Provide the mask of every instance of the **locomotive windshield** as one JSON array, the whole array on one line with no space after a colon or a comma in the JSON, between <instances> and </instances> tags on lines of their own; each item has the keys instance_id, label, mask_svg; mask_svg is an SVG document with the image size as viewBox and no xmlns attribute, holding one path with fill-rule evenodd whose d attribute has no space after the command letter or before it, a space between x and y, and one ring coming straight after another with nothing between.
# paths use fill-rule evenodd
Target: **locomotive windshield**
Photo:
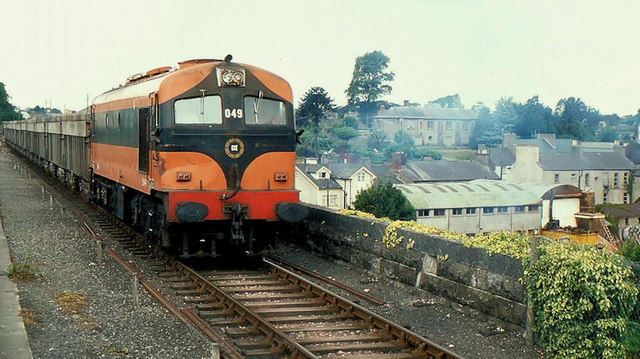
<instances>
[{"instance_id":1,"label":"locomotive windshield","mask_svg":"<svg viewBox=\"0 0 640 359\"><path fill-rule=\"evenodd\" d=\"M174 107L175 123L178 124L222 124L222 103L220 96L214 95L216 96L207 96L188 99L183 99L175 101Z\"/></svg>"},{"instance_id":2,"label":"locomotive windshield","mask_svg":"<svg viewBox=\"0 0 640 359\"><path fill-rule=\"evenodd\" d=\"M284 103L285 102L258 97L248 96L244 98L245 118L245 123L248 125L286 125L286 107Z\"/></svg>"}]
</instances>

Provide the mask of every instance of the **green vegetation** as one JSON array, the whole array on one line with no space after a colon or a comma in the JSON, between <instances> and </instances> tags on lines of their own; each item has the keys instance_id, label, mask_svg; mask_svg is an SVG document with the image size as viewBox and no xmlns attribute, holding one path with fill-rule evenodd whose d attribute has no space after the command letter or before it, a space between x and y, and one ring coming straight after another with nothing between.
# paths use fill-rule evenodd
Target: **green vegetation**
<instances>
[{"instance_id":1,"label":"green vegetation","mask_svg":"<svg viewBox=\"0 0 640 359\"><path fill-rule=\"evenodd\" d=\"M4 83L0 82L0 122L7 121L18 120L22 118L17 108L9 102L10 97L6 91Z\"/></svg>"},{"instance_id":2,"label":"green vegetation","mask_svg":"<svg viewBox=\"0 0 640 359\"><path fill-rule=\"evenodd\" d=\"M321 123L335 112L335 106L332 100L324 89L320 87L313 87L306 92L301 100L298 108L296 111L297 125L312 135L314 140L311 145L306 141L307 137L302 138L303 144L306 144L306 149L312 151L316 158L319 158L320 139L322 128Z\"/></svg>"},{"instance_id":3,"label":"green vegetation","mask_svg":"<svg viewBox=\"0 0 640 359\"><path fill-rule=\"evenodd\" d=\"M368 189L359 193L353 204L356 210L373 214L378 218L388 218L392 220L402 219L405 220L416 220L416 213L415 209L400 190L396 189L391 183L378 183Z\"/></svg>"},{"instance_id":4,"label":"green vegetation","mask_svg":"<svg viewBox=\"0 0 640 359\"><path fill-rule=\"evenodd\" d=\"M5 270L11 280L16 281L30 281L35 279L37 274L35 267L29 257L28 257L22 261L15 261L10 264Z\"/></svg>"},{"instance_id":5,"label":"green vegetation","mask_svg":"<svg viewBox=\"0 0 640 359\"><path fill-rule=\"evenodd\" d=\"M392 87L388 84L395 79L395 74L392 72L386 72L390 59L385 54L380 51L373 51L358 57L355 64L352 79L346 91L348 99L348 106L358 111L361 119L371 128L373 117L377 112L380 105L379 100L382 96L391 93Z\"/></svg>"},{"instance_id":6,"label":"green vegetation","mask_svg":"<svg viewBox=\"0 0 640 359\"><path fill-rule=\"evenodd\" d=\"M635 116L629 116L622 118L615 114L609 115L601 115L599 111L587 105L579 98L571 97L560 99L554 110L541 103L537 95L522 103L514 102L511 97L503 97L496 104L496 108L493 113L482 102L473 107L479 112L479 116L470 138L471 147L475 149L479 143L489 146L498 146L501 142L503 132L512 132L522 138L530 138L538 133L554 133L559 138L571 138L583 141L601 141L610 142L618 138L618 134L614 127L620 124L633 124L640 120L640 109Z\"/></svg>"},{"instance_id":7,"label":"green vegetation","mask_svg":"<svg viewBox=\"0 0 640 359\"><path fill-rule=\"evenodd\" d=\"M439 235L446 238L461 240L464 245L480 247L491 253L499 253L520 259L526 269L521 280L531 296L535 315L535 331L547 358L636 358L640 352L640 305L639 298L640 277L619 255L609 253L594 246L579 245L554 241L542 241L538 250L539 260L529 267L530 237L524 233L498 232L468 238L457 233L441 231L434 227L421 225L415 222L395 221L387 226L383 240L386 247L394 247L405 241L408 250L415 240L398 235L398 229L407 229L419 232ZM630 249L623 249L621 253L635 255L639 253L637 244ZM438 260L447 260L449 256L443 255Z\"/></svg>"}]
</instances>

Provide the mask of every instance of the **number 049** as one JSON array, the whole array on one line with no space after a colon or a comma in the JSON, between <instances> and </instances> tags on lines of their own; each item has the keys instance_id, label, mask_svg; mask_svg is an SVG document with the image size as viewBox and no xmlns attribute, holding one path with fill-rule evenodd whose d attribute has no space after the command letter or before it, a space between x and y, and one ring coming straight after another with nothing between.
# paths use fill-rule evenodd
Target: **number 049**
<instances>
[{"instance_id":1,"label":"number 049","mask_svg":"<svg viewBox=\"0 0 640 359\"><path fill-rule=\"evenodd\" d=\"M228 109L228 108L224 110L224 114L225 118L242 118L243 116L243 110L241 109Z\"/></svg>"}]
</instances>

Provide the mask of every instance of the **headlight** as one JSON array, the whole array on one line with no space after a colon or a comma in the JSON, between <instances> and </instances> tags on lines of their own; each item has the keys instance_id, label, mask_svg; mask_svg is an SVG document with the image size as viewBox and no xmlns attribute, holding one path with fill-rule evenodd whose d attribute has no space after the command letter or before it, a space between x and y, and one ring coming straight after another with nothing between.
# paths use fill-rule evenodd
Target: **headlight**
<instances>
[{"instance_id":1,"label":"headlight","mask_svg":"<svg viewBox=\"0 0 640 359\"><path fill-rule=\"evenodd\" d=\"M245 72L243 68L235 69L222 68L218 67L217 69L218 81L218 86L238 86L245 87Z\"/></svg>"}]
</instances>

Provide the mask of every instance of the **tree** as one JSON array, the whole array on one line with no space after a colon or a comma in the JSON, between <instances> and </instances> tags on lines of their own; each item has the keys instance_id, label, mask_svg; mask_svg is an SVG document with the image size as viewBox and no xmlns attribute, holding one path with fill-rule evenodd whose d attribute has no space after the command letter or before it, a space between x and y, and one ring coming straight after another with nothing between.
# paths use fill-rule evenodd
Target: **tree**
<instances>
[{"instance_id":1,"label":"tree","mask_svg":"<svg viewBox=\"0 0 640 359\"><path fill-rule=\"evenodd\" d=\"M502 129L492 115L488 107L478 107L478 118L475 125L472 130L470 137L470 148L477 149L478 144L483 144L489 147L499 146L502 142L501 133Z\"/></svg>"},{"instance_id":2,"label":"tree","mask_svg":"<svg viewBox=\"0 0 640 359\"><path fill-rule=\"evenodd\" d=\"M371 126L372 118L376 112L379 104L378 100L384 95L391 93L392 88L388 83L394 80L395 74L392 72L385 72L388 66L390 59L380 51L373 51L357 58L354 69L352 79L346 91L349 106L358 110L361 118L367 125Z\"/></svg>"},{"instance_id":3,"label":"tree","mask_svg":"<svg viewBox=\"0 0 640 359\"><path fill-rule=\"evenodd\" d=\"M537 95L530 99L523 105L517 105L516 109L518 121L516 122L514 130L517 135L521 138L530 138L539 133L555 133L554 123L555 119L552 109L540 103Z\"/></svg>"},{"instance_id":4,"label":"tree","mask_svg":"<svg viewBox=\"0 0 640 359\"><path fill-rule=\"evenodd\" d=\"M299 126L312 132L314 136L314 153L316 158L319 158L319 139L321 128L321 122L327 118L331 114L335 111L335 106L328 94L322 87L313 87L306 92L301 100L298 108L296 111L297 122Z\"/></svg>"},{"instance_id":5,"label":"tree","mask_svg":"<svg viewBox=\"0 0 640 359\"><path fill-rule=\"evenodd\" d=\"M454 94L454 95L445 96L429 102L431 104L437 104L444 108L464 108L464 107L461 102L460 98L458 94Z\"/></svg>"},{"instance_id":6,"label":"tree","mask_svg":"<svg viewBox=\"0 0 640 359\"><path fill-rule=\"evenodd\" d=\"M580 140L593 140L595 131L601 117L598 111L588 106L579 98L569 97L559 101L556 107L556 113L558 120L556 126L558 137L574 138Z\"/></svg>"},{"instance_id":7,"label":"tree","mask_svg":"<svg viewBox=\"0 0 640 359\"><path fill-rule=\"evenodd\" d=\"M370 213L379 218L387 217L393 220L416 220L416 213L415 209L401 191L393 186L392 183L378 183L366 190L359 193L354 202L354 209Z\"/></svg>"},{"instance_id":8,"label":"tree","mask_svg":"<svg viewBox=\"0 0 640 359\"><path fill-rule=\"evenodd\" d=\"M9 121L13 120L20 119L20 114L17 110L16 107L9 102L10 97L6 91L5 86L1 81L0 84L0 120L1 122L5 121Z\"/></svg>"}]
</instances>

